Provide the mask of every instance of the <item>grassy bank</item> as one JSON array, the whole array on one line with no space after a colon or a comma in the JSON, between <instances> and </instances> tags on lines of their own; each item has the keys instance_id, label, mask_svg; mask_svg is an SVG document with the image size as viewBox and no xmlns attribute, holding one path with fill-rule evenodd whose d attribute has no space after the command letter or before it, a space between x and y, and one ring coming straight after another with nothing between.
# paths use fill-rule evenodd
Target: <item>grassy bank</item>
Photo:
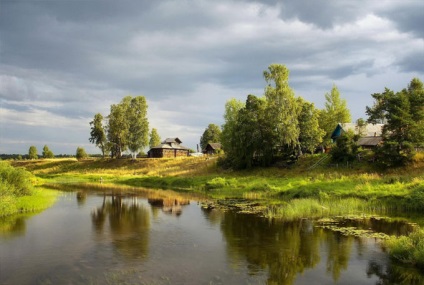
<instances>
[{"instance_id":1,"label":"grassy bank","mask_svg":"<svg viewBox=\"0 0 424 285\"><path fill-rule=\"evenodd\" d=\"M51 206L54 202L58 192L38 187L34 187L36 180L35 176L23 169L13 167L7 162L0 161L0 217L6 216L19 213L32 212L42 210Z\"/></svg>"},{"instance_id":2,"label":"grassy bank","mask_svg":"<svg viewBox=\"0 0 424 285\"><path fill-rule=\"evenodd\" d=\"M156 189L170 189L182 191L207 193L210 197L218 199L238 198L258 200L267 205L266 210L262 209L263 214L269 217L310 217L322 213L337 214L348 210L356 213L374 211L380 212L389 211L403 211L424 212L424 154L416 157L414 164L406 168L382 172L365 163L352 164L349 168L324 166L312 169L309 167L322 158L320 155L302 157L293 168L270 168L245 171L226 171L217 167L215 158L208 159L195 157L175 159L138 159L134 161L129 159L111 160L96 159L80 161L70 159L56 160L18 161L13 164L24 167L47 183L90 183L99 184L100 180L104 183Z\"/></svg>"},{"instance_id":3,"label":"grassy bank","mask_svg":"<svg viewBox=\"0 0 424 285\"><path fill-rule=\"evenodd\" d=\"M403 236L397 237L393 236L387 239L384 244L392 258L402 263L414 265L419 268L424 269L424 229L418 229L412 233L408 236Z\"/></svg>"}]
</instances>

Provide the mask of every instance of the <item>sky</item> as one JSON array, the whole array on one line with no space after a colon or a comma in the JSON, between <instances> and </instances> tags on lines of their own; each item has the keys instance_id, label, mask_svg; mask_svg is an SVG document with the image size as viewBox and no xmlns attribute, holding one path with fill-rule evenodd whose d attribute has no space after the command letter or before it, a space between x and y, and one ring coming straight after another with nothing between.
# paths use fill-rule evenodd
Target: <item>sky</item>
<instances>
[{"instance_id":1,"label":"sky","mask_svg":"<svg viewBox=\"0 0 424 285\"><path fill-rule=\"evenodd\" d=\"M249 93L262 97L266 84L262 75L271 63L283 64L290 70L289 83L296 95L314 103L317 108L324 108L325 96L335 84L346 101L353 119L366 118L365 107L373 104L371 94L384 91L385 86L397 92L407 87L413 77L424 80L424 0L290 0L274 1L224 0L204 1L166 0L162 1L126 0L33 0L0 0L0 153L13 154L27 154L31 145L36 146L40 154L45 144L56 154L75 154L77 146L84 147L88 153L101 153L89 142L91 121L96 113L108 116L111 105L119 103L124 96L145 96L148 103L148 116L150 128L156 128L162 138L179 137L185 146L195 149L204 130L211 123L222 125L225 102L232 98L244 101Z\"/></svg>"}]
</instances>

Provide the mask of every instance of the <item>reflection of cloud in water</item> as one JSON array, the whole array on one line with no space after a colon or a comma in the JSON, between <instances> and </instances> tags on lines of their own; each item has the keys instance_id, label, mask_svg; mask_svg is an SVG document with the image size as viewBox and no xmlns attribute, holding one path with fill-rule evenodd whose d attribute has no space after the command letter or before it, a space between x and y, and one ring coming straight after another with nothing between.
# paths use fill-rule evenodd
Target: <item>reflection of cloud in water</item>
<instances>
[{"instance_id":1,"label":"reflection of cloud in water","mask_svg":"<svg viewBox=\"0 0 424 285\"><path fill-rule=\"evenodd\" d=\"M97 238L110 241L123 256L130 258L144 258L148 252L148 248L150 225L150 212L145 206L139 204L136 197L126 198L119 195L114 195L110 196L104 196L102 205L91 212L93 225Z\"/></svg>"}]
</instances>

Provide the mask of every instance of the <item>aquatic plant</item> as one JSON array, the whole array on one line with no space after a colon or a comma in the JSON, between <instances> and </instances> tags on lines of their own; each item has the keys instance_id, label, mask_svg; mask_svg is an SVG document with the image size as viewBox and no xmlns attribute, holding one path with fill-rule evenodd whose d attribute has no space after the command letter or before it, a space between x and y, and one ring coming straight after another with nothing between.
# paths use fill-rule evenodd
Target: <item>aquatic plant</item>
<instances>
[{"instance_id":1,"label":"aquatic plant","mask_svg":"<svg viewBox=\"0 0 424 285\"><path fill-rule=\"evenodd\" d=\"M398 236L400 237L393 236L387 239L384 243L384 245L387 249L391 257L396 260L402 263L413 264L420 268L424 269L424 229L417 229L408 236Z\"/></svg>"}]
</instances>

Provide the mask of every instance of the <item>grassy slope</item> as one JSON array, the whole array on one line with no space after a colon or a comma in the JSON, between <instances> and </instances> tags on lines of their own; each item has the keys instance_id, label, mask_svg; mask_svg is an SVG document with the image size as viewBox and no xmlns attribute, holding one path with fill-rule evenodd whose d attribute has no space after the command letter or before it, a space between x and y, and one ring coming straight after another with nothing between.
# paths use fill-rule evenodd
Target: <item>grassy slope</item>
<instances>
[{"instance_id":1,"label":"grassy slope","mask_svg":"<svg viewBox=\"0 0 424 285\"><path fill-rule=\"evenodd\" d=\"M97 183L102 179L104 183L109 183L154 188L195 191L208 190L213 197L278 198L283 200L309 198L357 198L371 200L379 200L394 201L415 210L419 209L424 210L424 156L419 156L411 167L383 172L376 171L365 164L355 165L351 169L322 167L311 170L308 168L321 157L311 156L301 159L297 165L291 169L271 168L232 172L219 169L216 165L216 159L194 158L164 159L139 159L135 161L126 159L116 160L104 160L98 159L79 161L68 159L56 160L15 161L12 165L24 167L38 177L50 183L75 182L90 182Z\"/></svg>"}]
</instances>

